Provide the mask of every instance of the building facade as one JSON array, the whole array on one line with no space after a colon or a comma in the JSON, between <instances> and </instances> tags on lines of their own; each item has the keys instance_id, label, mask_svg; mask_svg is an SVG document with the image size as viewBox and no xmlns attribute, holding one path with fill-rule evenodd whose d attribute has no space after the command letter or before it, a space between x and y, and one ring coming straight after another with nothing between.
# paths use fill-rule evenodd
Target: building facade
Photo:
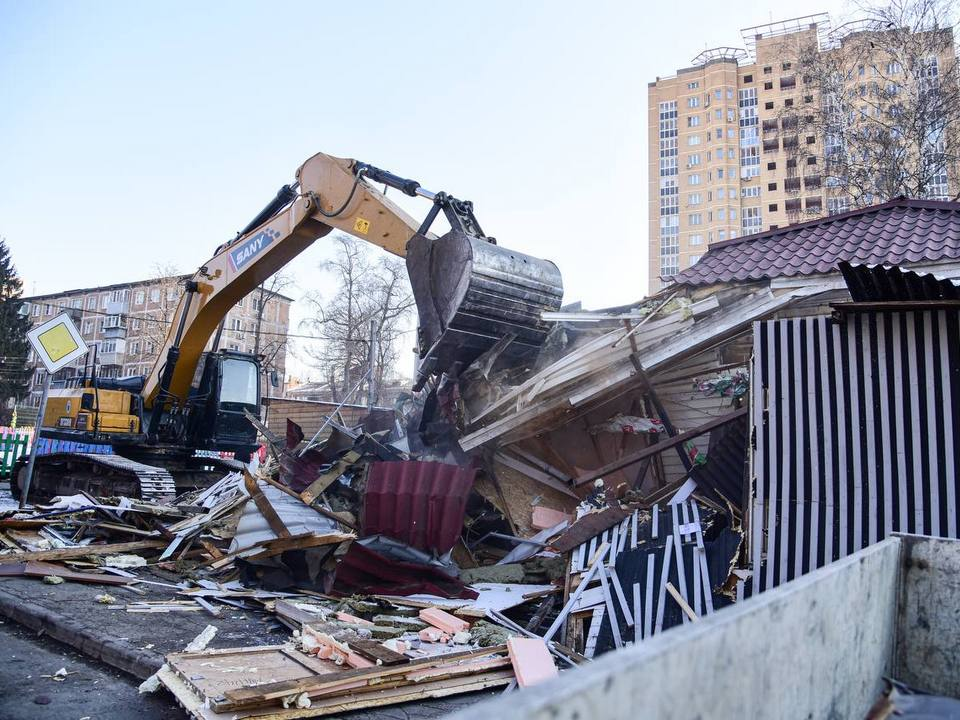
<instances>
[{"instance_id":1,"label":"building facade","mask_svg":"<svg viewBox=\"0 0 960 720\"><path fill-rule=\"evenodd\" d=\"M38 325L65 311L70 312L83 337L91 348L90 353L57 373L53 380L63 380L83 372L85 362L89 365L95 357L98 377L123 377L149 374L162 347L176 309L184 290L183 282L190 276L168 277L100 287L79 289L23 298L33 325ZM263 394L278 394L279 390L269 393L271 385L281 389L285 370L291 299L278 293L263 292L258 289L246 296L227 314L219 347L261 355L264 372ZM33 368L28 404L38 405L46 370L31 350L29 361Z\"/></svg>"},{"instance_id":2,"label":"building facade","mask_svg":"<svg viewBox=\"0 0 960 720\"><path fill-rule=\"evenodd\" d=\"M816 88L820 85L801 69L801 62L809 62L811 48L818 54L851 53L866 46L863 26L854 24L830 32L828 15L818 15L742 30L745 49L726 47L704 51L673 77L659 78L648 85L649 289L655 293L675 275L697 262L711 244L851 209L851 200L832 178L829 164L842 148L820 125L804 121L823 114L824 100ZM852 64L842 84L858 91L865 107L870 104L870 95L861 92L883 78L896 78L897 64L884 57ZM957 192L957 178L944 172L942 180L923 194L929 199L946 199ZM948 51L923 59L931 74L955 60L951 35ZM868 195L852 205L871 203Z\"/></svg>"}]
</instances>

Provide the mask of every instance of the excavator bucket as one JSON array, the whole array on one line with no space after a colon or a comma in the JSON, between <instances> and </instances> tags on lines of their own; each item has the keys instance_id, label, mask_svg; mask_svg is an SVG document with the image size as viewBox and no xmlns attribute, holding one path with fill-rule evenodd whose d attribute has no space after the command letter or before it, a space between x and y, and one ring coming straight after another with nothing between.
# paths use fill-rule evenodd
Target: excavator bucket
<instances>
[{"instance_id":1,"label":"excavator bucket","mask_svg":"<svg viewBox=\"0 0 960 720\"><path fill-rule=\"evenodd\" d=\"M419 315L418 351L420 358L416 387L420 388L431 374L441 372L455 375L505 337L513 337L500 356L520 362L533 359L545 340L549 326L541 318L541 312L558 310L562 301L562 281L559 270L552 262L503 248L485 239L454 230L434 240L419 234L413 236L407 245L406 263Z\"/></svg>"}]
</instances>

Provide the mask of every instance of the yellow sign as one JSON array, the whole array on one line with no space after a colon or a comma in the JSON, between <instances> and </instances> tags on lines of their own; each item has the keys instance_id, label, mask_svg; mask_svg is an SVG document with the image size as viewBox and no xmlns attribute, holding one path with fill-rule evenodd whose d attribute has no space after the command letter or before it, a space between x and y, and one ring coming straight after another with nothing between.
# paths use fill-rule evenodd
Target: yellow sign
<instances>
[{"instance_id":1,"label":"yellow sign","mask_svg":"<svg viewBox=\"0 0 960 720\"><path fill-rule=\"evenodd\" d=\"M47 370L51 374L64 367L87 353L88 349L84 340L76 326L67 313L63 313L50 320L30 330L27 334L28 340Z\"/></svg>"},{"instance_id":2,"label":"yellow sign","mask_svg":"<svg viewBox=\"0 0 960 720\"><path fill-rule=\"evenodd\" d=\"M76 351L79 346L69 331L65 324L60 323L38 335L38 340L52 361L56 362L72 352Z\"/></svg>"},{"instance_id":3,"label":"yellow sign","mask_svg":"<svg viewBox=\"0 0 960 720\"><path fill-rule=\"evenodd\" d=\"M354 231L364 235L368 234L370 226L370 221L360 217L355 220L354 227Z\"/></svg>"}]
</instances>

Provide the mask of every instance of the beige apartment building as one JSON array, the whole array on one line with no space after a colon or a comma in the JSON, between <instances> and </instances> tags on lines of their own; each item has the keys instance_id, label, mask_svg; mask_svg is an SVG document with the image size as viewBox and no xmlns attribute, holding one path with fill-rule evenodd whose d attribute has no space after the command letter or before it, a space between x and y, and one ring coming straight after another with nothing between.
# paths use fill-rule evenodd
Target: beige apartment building
<instances>
[{"instance_id":1,"label":"beige apartment building","mask_svg":"<svg viewBox=\"0 0 960 720\"><path fill-rule=\"evenodd\" d=\"M853 23L831 32L828 15L822 14L742 30L744 48L722 47L702 52L672 77L659 78L648 85L649 186L649 292L658 291L673 275L697 262L711 244L850 209L850 198L825 179L824 162L830 156L829 139L803 122L805 108L821 102L811 80L797 68L803 48L815 47L824 53L842 52L863 27ZM856 68L846 82L865 85L878 74L876 65L869 62ZM956 178L943 176L941 184L931 188L928 198L944 199L956 192ZM953 62L953 57L929 58L932 73L936 74L937 62Z\"/></svg>"},{"instance_id":2,"label":"beige apartment building","mask_svg":"<svg viewBox=\"0 0 960 720\"><path fill-rule=\"evenodd\" d=\"M70 312L83 337L91 348L91 353L58 372L53 380L62 380L81 373L85 363L96 357L97 374L102 377L123 377L149 374L162 346L178 303L183 293L183 281L190 277L184 275L61 292L24 298L25 306L35 326L64 311ZM284 378L291 298L278 293L264 292L261 310L261 293L258 288L241 300L226 316L219 347L253 353L261 355L264 372L262 387L265 395L281 393ZM46 371L31 350L29 361L33 367L28 404L38 405ZM274 379L279 389L270 391Z\"/></svg>"}]
</instances>

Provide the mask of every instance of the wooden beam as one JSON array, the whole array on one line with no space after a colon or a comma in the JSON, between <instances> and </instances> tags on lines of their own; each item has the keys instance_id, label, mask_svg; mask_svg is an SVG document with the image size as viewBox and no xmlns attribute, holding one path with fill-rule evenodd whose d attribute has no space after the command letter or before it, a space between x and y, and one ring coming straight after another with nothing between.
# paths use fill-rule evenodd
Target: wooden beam
<instances>
[{"instance_id":1,"label":"wooden beam","mask_svg":"<svg viewBox=\"0 0 960 720\"><path fill-rule=\"evenodd\" d=\"M698 437L748 414L749 408L745 407L718 417L696 428L684 432L635 452L595 470L590 471L575 479L575 485L581 485L595 480L606 475L675 447L691 439Z\"/></svg>"},{"instance_id":2,"label":"wooden beam","mask_svg":"<svg viewBox=\"0 0 960 720\"><path fill-rule=\"evenodd\" d=\"M0 563L39 561L54 561L78 558L88 556L99 556L117 554L140 550L161 548L166 546L169 542L162 540L147 540L101 545L92 545L0 555Z\"/></svg>"}]
</instances>

